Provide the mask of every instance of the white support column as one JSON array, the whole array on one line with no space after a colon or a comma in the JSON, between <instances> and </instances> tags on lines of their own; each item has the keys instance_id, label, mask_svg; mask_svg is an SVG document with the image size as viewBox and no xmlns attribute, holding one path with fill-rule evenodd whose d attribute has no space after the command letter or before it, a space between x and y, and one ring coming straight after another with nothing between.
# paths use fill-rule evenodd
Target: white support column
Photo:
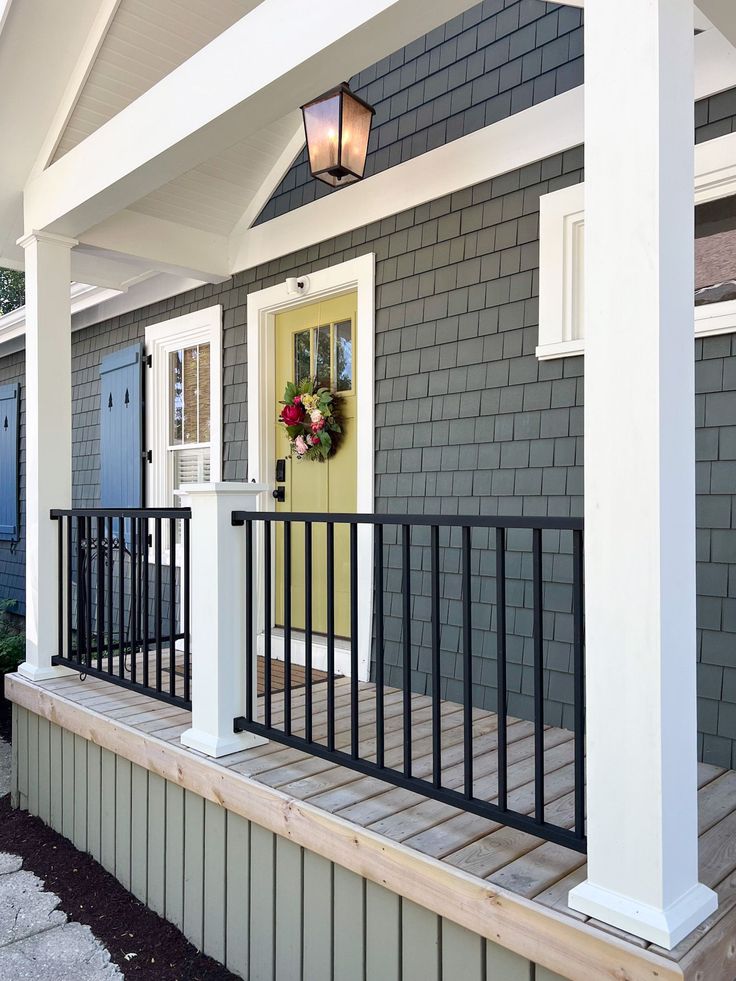
<instances>
[{"instance_id":1,"label":"white support column","mask_svg":"<svg viewBox=\"0 0 736 981\"><path fill-rule=\"evenodd\" d=\"M182 487L181 502L191 508L191 571L192 727L181 735L181 743L213 757L219 757L266 742L263 738L247 733L234 733L233 719L245 715L246 593L246 557L244 528L232 526L231 515L234 510L257 510L261 493L268 488L259 484L221 482ZM254 619L252 692L257 693L257 669ZM257 577L253 576L253 588L257 591ZM258 609L257 594L254 598L254 610Z\"/></svg>"},{"instance_id":2,"label":"white support column","mask_svg":"<svg viewBox=\"0 0 736 981\"><path fill-rule=\"evenodd\" d=\"M33 233L18 241L25 251L26 302L26 375L25 380L26 432L26 661L18 668L22 675L38 682L69 670L52 666L52 656L58 653L57 554L58 549L57 526L49 517L50 508L71 508L71 477L71 342L70 265L73 240L43 233Z\"/></svg>"},{"instance_id":3,"label":"white support column","mask_svg":"<svg viewBox=\"0 0 736 981\"><path fill-rule=\"evenodd\" d=\"M586 5L585 449L588 879L570 893L569 906L670 949L718 907L715 894L698 882L696 750L695 542L693 284L693 0L599 0Z\"/></svg>"}]
</instances>

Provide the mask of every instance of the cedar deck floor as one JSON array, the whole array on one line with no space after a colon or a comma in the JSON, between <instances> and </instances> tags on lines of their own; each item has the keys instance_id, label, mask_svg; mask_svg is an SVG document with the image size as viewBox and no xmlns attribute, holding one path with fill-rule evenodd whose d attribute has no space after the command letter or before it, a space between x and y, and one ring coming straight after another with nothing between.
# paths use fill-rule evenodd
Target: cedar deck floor
<instances>
[{"instance_id":1,"label":"cedar deck floor","mask_svg":"<svg viewBox=\"0 0 736 981\"><path fill-rule=\"evenodd\" d=\"M648 950L679 964L685 977L730 981L736 974L730 967L736 935L736 772L704 764L699 765L700 857L701 881L719 893L719 911L670 952L570 911L566 901L569 890L586 877L585 857L573 851L501 825L273 742L216 760L217 764L351 822L568 917L584 922L641 950ZM178 747L181 733L190 726L190 712L90 677L83 681L71 676L40 683L41 689ZM570 731L548 727L545 740L546 820L569 827L573 822L573 739ZM509 807L532 813L534 803L533 726L526 721L508 720ZM475 793L492 799L496 792L496 715L488 711L474 710ZM462 707L456 703L442 702L443 784L455 787L462 786ZM427 696L413 695L413 766L416 776L431 776L431 702ZM386 763L400 768L403 751L401 691L385 689ZM370 758L374 748L375 685L360 682L361 755ZM336 678L336 745L349 748L349 678ZM326 684L314 679L314 739L326 738ZM300 686L292 691L293 732L302 733L305 690ZM278 725L283 716L283 693L273 695L273 722ZM294 685L303 682L303 671L295 673Z\"/></svg>"}]
</instances>

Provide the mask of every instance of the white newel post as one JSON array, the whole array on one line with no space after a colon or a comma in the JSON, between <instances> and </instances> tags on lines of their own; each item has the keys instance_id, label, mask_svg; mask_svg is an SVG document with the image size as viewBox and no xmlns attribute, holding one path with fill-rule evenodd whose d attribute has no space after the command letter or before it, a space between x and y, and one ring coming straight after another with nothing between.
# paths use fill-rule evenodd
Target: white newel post
<instances>
[{"instance_id":1,"label":"white newel post","mask_svg":"<svg viewBox=\"0 0 736 981\"><path fill-rule=\"evenodd\" d=\"M76 241L44 233L33 233L18 241L25 250L26 313L25 424L26 454L26 660L19 668L20 673L31 680L40 681L69 671L52 665L52 657L58 652L57 555L58 548L57 525L50 518L51 508L70 508L72 503L71 386L71 359L70 252Z\"/></svg>"},{"instance_id":2,"label":"white newel post","mask_svg":"<svg viewBox=\"0 0 736 981\"><path fill-rule=\"evenodd\" d=\"M715 893L698 882L696 719L695 530L693 276L693 0L599 0L586 5L585 182L585 451L588 879L570 892L569 906L670 949L718 907Z\"/></svg>"},{"instance_id":3,"label":"white newel post","mask_svg":"<svg viewBox=\"0 0 736 981\"><path fill-rule=\"evenodd\" d=\"M252 734L234 732L233 720L245 714L246 592L246 540L244 528L232 526L231 517L234 510L257 511L260 497L267 487L253 483L221 482L198 485L187 485L182 488L181 498L183 505L191 507L190 562L192 697L192 727L180 736L183 744L213 757L220 757L267 741ZM257 692L257 663L254 655L252 691ZM253 588L257 591L257 577L253 576ZM257 596L254 596L254 610L258 609Z\"/></svg>"}]
</instances>

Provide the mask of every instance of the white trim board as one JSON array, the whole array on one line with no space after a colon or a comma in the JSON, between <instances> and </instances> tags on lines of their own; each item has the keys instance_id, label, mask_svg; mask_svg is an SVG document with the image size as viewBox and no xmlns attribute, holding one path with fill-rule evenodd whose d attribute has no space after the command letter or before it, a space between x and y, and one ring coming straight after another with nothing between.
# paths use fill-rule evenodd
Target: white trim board
<instances>
[{"instance_id":1,"label":"white trim board","mask_svg":"<svg viewBox=\"0 0 736 981\"><path fill-rule=\"evenodd\" d=\"M274 332L276 315L288 309L357 290L357 345L355 355L357 390L356 414L358 421L357 470L358 474L356 512L371 514L374 510L375 456L375 254L367 253L357 258L309 274L309 292L305 295L289 293L285 282L266 289L250 293L247 300L247 332L248 480L256 480L272 489L276 456L273 413L276 396L274 388ZM358 528L358 589L360 597L373 595L373 539L371 526L363 525ZM359 664L359 680L369 679L372 632L372 603L360 603L358 612ZM267 509L274 510L273 498L268 494L263 497ZM278 656L278 645L274 645L273 655ZM346 665L339 665L344 674ZM263 623L257 628L263 633Z\"/></svg>"},{"instance_id":2,"label":"white trim board","mask_svg":"<svg viewBox=\"0 0 736 981\"><path fill-rule=\"evenodd\" d=\"M535 355L541 360L583 355L584 351L584 207L585 183L581 183L542 196L540 200L540 261L539 340ZM694 201L698 204L736 194L736 133L695 146L695 178ZM694 308L694 335L700 337L736 332L736 300Z\"/></svg>"}]
</instances>

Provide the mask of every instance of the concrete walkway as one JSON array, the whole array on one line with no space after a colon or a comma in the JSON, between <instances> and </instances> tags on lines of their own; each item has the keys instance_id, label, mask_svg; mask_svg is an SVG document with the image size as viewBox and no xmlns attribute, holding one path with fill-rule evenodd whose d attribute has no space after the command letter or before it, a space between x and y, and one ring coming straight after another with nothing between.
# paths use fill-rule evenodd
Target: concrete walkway
<instances>
[{"instance_id":1,"label":"concrete walkway","mask_svg":"<svg viewBox=\"0 0 736 981\"><path fill-rule=\"evenodd\" d=\"M0 852L0 977L5 981L88 981L122 981L123 975L111 961L108 951L93 935L89 927L69 921L65 913L58 909L60 900L55 894L45 891L43 881L32 873L22 869L21 857ZM8 744L0 739L0 797L10 791L10 756Z\"/></svg>"}]
</instances>

